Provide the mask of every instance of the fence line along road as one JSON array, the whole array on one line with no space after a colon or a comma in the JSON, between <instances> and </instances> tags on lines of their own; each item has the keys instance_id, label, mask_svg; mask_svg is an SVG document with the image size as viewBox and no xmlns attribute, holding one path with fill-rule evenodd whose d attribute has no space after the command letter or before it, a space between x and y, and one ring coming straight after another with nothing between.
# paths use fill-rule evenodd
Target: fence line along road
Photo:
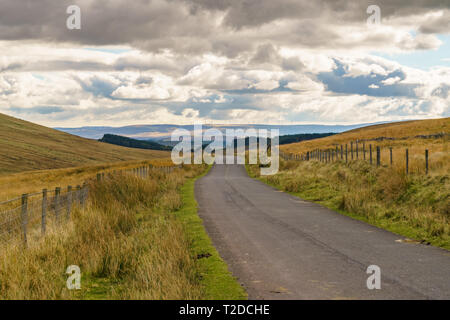
<instances>
[{"instance_id":1,"label":"fence line along road","mask_svg":"<svg viewBox=\"0 0 450 320\"><path fill-rule=\"evenodd\" d=\"M89 196L89 186L86 181L82 185L70 186L70 185L65 188L57 187L51 190L45 189L39 192L25 194L3 202L0 202L0 243L9 243L15 239L20 235L26 247L31 236L45 236L49 225L59 226L70 220L71 214L75 208L85 207ZM151 170L159 170L165 173L170 173L176 168L181 168L182 166L176 166L154 167L152 165L120 170L114 170L107 173L110 174L130 174L142 178L149 178ZM101 172L96 174L97 182L105 178L105 172Z\"/></svg>"},{"instance_id":2,"label":"fence line along road","mask_svg":"<svg viewBox=\"0 0 450 320\"><path fill-rule=\"evenodd\" d=\"M369 162L372 166L374 157L375 158L377 167L381 166L381 147L377 145L375 151L372 147L372 144L369 145L368 151L364 142L362 143L362 151L358 142L354 145L352 141L350 144L350 148L348 148L348 144L342 145L338 145L334 148L320 149L316 149L300 154L280 152L280 157L285 160L296 161L317 161L325 163L328 163L340 161L345 161L346 164L350 161L361 160L366 161L366 153L368 153ZM429 149L424 149L424 165L425 173L428 174L429 170ZM405 148L405 170L406 174L410 174L409 149ZM389 165L393 166L393 151L392 147L389 147ZM360 152L363 158L361 159Z\"/></svg>"}]
</instances>

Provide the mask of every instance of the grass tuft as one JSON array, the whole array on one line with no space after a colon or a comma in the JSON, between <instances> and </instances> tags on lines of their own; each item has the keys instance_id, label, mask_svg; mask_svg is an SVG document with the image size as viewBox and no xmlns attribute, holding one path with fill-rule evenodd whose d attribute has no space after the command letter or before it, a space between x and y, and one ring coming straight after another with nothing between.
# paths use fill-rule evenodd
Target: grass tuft
<instances>
[{"instance_id":1,"label":"grass tuft","mask_svg":"<svg viewBox=\"0 0 450 320\"><path fill-rule=\"evenodd\" d=\"M180 188L187 181L187 189L193 186L193 178L205 170L205 166L187 166L171 173L163 173L158 170L151 171L149 180L127 175L117 174L109 175L101 182L91 181L89 203L85 209L75 208L70 222L61 227L49 228L47 236L29 241L29 247L25 250L20 242L0 246L0 299L200 299L245 297L244 292L227 270L226 266L210 243L196 213L193 197L193 190L180 192ZM66 270L69 265L78 265L82 271L81 290L70 291L66 287ZM199 251L212 253L211 257L196 259ZM217 275L215 282L210 280Z\"/></svg>"},{"instance_id":2,"label":"grass tuft","mask_svg":"<svg viewBox=\"0 0 450 320\"><path fill-rule=\"evenodd\" d=\"M366 162L358 161L347 163L339 162L331 164L325 164L314 161L306 162L282 161L279 173L272 176L259 176L257 166L246 166L249 174L271 185L298 196L304 199L317 202L339 212L413 239L425 240L434 245L450 249L450 182L448 174L439 175L435 173L431 175L407 175L396 167L384 167L378 168L371 166Z\"/></svg>"}]
</instances>

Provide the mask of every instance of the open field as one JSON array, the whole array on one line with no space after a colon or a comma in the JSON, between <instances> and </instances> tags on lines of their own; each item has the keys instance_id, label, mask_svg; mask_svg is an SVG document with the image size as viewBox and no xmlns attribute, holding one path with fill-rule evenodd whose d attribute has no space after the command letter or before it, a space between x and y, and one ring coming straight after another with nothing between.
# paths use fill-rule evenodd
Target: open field
<instances>
[{"instance_id":1,"label":"open field","mask_svg":"<svg viewBox=\"0 0 450 320\"><path fill-rule=\"evenodd\" d=\"M123 161L127 161L146 160L158 158L166 158L170 156L169 152L161 151L145 150L126 148L79 137L62 132L15 118L0 114L0 148L2 151L0 154L0 175L15 173L33 170L42 170L101 164Z\"/></svg>"},{"instance_id":2,"label":"open field","mask_svg":"<svg viewBox=\"0 0 450 320\"><path fill-rule=\"evenodd\" d=\"M399 170L404 170L405 166L405 149L409 148L409 172L414 173L425 173L425 149L429 150L430 173L443 174L449 174L450 152L449 148L450 134L450 118L442 118L444 119L422 120L401 122L377 125L356 129L346 132L328 137L280 146L280 150L287 154L305 154L316 149L329 150L333 150L338 147L347 145L348 150L350 153L350 143L353 142L353 150L355 151L357 141L359 141L359 160L363 159L363 155L362 150L364 141L366 152L366 161L368 161L369 144L371 145L374 153L378 145L381 149L381 164L387 165L390 161L389 147L392 147L393 157L393 166ZM433 137L425 138L417 136L428 136L442 134L442 136L437 138Z\"/></svg>"},{"instance_id":3,"label":"open field","mask_svg":"<svg viewBox=\"0 0 450 320\"><path fill-rule=\"evenodd\" d=\"M122 170L146 165L161 166L169 166L173 165L169 157L160 159L150 160L126 161L94 165L90 165L71 168L46 170L31 171L6 175L0 175L0 184L2 187L0 191L0 202L15 198L24 193L30 193L39 192L44 188L50 190L56 187L62 187L80 185L88 179L95 177L96 173L101 172L111 172L115 170Z\"/></svg>"},{"instance_id":4,"label":"open field","mask_svg":"<svg viewBox=\"0 0 450 320\"><path fill-rule=\"evenodd\" d=\"M28 228L28 248L24 248L21 233L10 234L9 240L0 244L0 299L246 299L246 293L230 273L210 241L198 216L193 187L195 177L206 171L206 166L189 166L171 171L161 170L149 170L150 177L145 179L122 173L129 169L146 166L161 167L173 166L169 152L131 149L81 138L10 117L0 115L0 146L3 150L0 160L0 202L19 197L17 201L5 203L3 209L20 205L20 194L35 193L45 188L50 192L59 186L65 191L69 185L74 186L87 182L90 190L87 206L82 208L76 201L71 211L71 219L61 225L54 216L49 216L45 236L39 228ZM80 266L82 273L82 290L70 292L66 287L66 267L74 264ZM106 173L106 178L99 182L94 178L98 172Z\"/></svg>"},{"instance_id":5,"label":"open field","mask_svg":"<svg viewBox=\"0 0 450 320\"><path fill-rule=\"evenodd\" d=\"M114 174L99 182L91 179L89 200L86 209L75 209L72 220L62 228L56 226L43 237L36 235L25 250L19 241L0 248L1 263L0 270L0 299L172 299L245 298L245 293L228 271L226 266L211 246L198 218L193 198L192 179L206 170L206 166L188 166L169 173L155 170L147 180L129 175ZM69 291L64 284L67 277L65 271L68 265L78 265L82 271L81 290ZM198 257L202 254L210 253L212 257ZM211 272L214 274L214 282L209 281ZM213 290L218 287L225 291Z\"/></svg>"},{"instance_id":6,"label":"open field","mask_svg":"<svg viewBox=\"0 0 450 320\"><path fill-rule=\"evenodd\" d=\"M369 165L367 152L365 161L361 152L361 141L359 145L359 158L347 162L340 160L327 163L316 161L281 161L279 173L273 176L259 177L257 166L248 166L249 173L267 183L305 199L320 203L332 209L408 237L450 249L450 159L449 144L450 118L394 123L363 128L325 138L282 146L281 150L286 153L302 154L316 149L334 150L337 145L347 145L350 151L350 142L366 139L366 153L370 143L373 149L377 146L381 146L381 166L377 168L375 164ZM430 169L428 175L425 174L425 149L429 150L430 155L429 162ZM398 139L422 135L430 135L444 133L440 138L416 138ZM405 170L405 148L409 148L409 175ZM393 165L389 165L389 147L393 147ZM396 138L396 140L371 140L380 137Z\"/></svg>"},{"instance_id":7,"label":"open field","mask_svg":"<svg viewBox=\"0 0 450 320\"><path fill-rule=\"evenodd\" d=\"M336 144L342 144L364 139L373 139L381 137L391 137L395 138L410 137L421 135L428 135L442 133L450 133L450 118L441 118L443 119L422 120L398 122L376 125L355 129L328 137L297 143L289 144L282 147L285 152L299 153ZM408 140L403 141L403 145L415 145L415 143L409 143ZM411 142L416 142L416 140L412 138ZM390 141L386 141L383 143L387 143Z\"/></svg>"}]
</instances>

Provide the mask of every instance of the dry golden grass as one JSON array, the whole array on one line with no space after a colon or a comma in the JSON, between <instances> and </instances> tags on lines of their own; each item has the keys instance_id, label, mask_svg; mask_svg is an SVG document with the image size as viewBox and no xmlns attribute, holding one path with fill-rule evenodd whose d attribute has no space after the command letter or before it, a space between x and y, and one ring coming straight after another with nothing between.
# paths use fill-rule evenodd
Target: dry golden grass
<instances>
[{"instance_id":1,"label":"dry golden grass","mask_svg":"<svg viewBox=\"0 0 450 320\"><path fill-rule=\"evenodd\" d=\"M315 161L281 161L280 171L276 175L260 177L261 180L285 191L293 193L305 199L317 202L338 211L408 237L421 240L425 239L435 245L450 249L450 177L446 175L406 175L404 171L389 167L376 168L363 161L356 161L348 163L342 162L327 164ZM249 171L252 176L258 177L258 166L250 166Z\"/></svg>"},{"instance_id":2,"label":"dry golden grass","mask_svg":"<svg viewBox=\"0 0 450 320\"><path fill-rule=\"evenodd\" d=\"M325 150L335 150L336 146L348 145L348 163L340 160L326 163L317 161L281 161L279 174L260 178L265 182L309 200L315 201L355 218L360 219L405 236L421 240L425 239L435 245L450 249L450 157L449 147L450 118L403 122L372 126L349 131L329 137L281 146L280 150L286 154L301 154L318 149ZM377 145L381 147L381 167L375 166ZM429 174L425 175L425 149L429 149ZM358 139L359 157L351 160L350 141L355 152ZM442 133L443 137L422 139L414 137L420 135L433 135ZM409 151L409 175L405 169L405 159L406 147ZM257 177L259 171L256 166L249 166L250 174ZM369 145L373 146L373 165L369 164ZM372 140L380 137L397 138L397 140L386 140L376 141ZM362 151L362 142L366 138L365 142L366 158L365 162ZM393 164L391 167L389 148L393 149Z\"/></svg>"},{"instance_id":3,"label":"dry golden grass","mask_svg":"<svg viewBox=\"0 0 450 320\"><path fill-rule=\"evenodd\" d=\"M198 299L202 297L202 289L199 283L199 276L195 260L190 253L190 244L183 230L183 226L171 212L181 206L180 195L176 191L187 178L198 175L206 167L202 166L191 166L168 173L153 170L149 179L143 179L128 175L117 174L109 176L102 182L90 181L90 199L86 209L77 208L73 214L72 220L62 228L53 227L44 238L35 233L29 241L29 246L25 251L19 241L0 248L0 299L191 299ZM82 291L68 291L65 283L67 276L64 271L70 265L78 265L82 272Z\"/></svg>"},{"instance_id":4,"label":"dry golden grass","mask_svg":"<svg viewBox=\"0 0 450 320\"><path fill-rule=\"evenodd\" d=\"M63 187L80 185L85 181L95 176L99 172L111 172L115 170L120 170L139 167L147 165L160 166L171 166L173 164L170 158L163 158L163 159L132 161L126 161L114 163L108 163L97 165L84 166L72 168L47 170L32 171L7 175L0 176L0 184L2 187L0 191L0 202L17 197L24 193L30 193L39 192L44 188L50 190L56 187Z\"/></svg>"},{"instance_id":5,"label":"dry golden grass","mask_svg":"<svg viewBox=\"0 0 450 320\"><path fill-rule=\"evenodd\" d=\"M2 151L0 154L0 174L7 174L33 170L39 170L74 167L74 166L93 165L112 162L140 160L145 160L170 157L170 153L165 151L158 151L126 148L79 137L4 115L0 113L0 148Z\"/></svg>"},{"instance_id":6,"label":"dry golden grass","mask_svg":"<svg viewBox=\"0 0 450 320\"><path fill-rule=\"evenodd\" d=\"M350 144L352 142L355 151L357 141L359 140L359 160L363 159L361 140L369 140L382 137L395 138L401 138L410 137L407 139L397 140L365 141L366 151L366 159L368 162L369 156L369 145L372 145L374 162L376 155L376 148L378 145L381 149L381 163L387 165L390 161L389 148L392 147L393 151L393 163L394 167L401 170L405 170L405 158L406 148L409 148L409 171L413 173L425 173L425 149L429 149L429 161L430 173L441 174L448 174L449 170L450 156L449 148L450 130L450 118L442 118L444 119L422 120L392 123L372 126L361 128L324 138L296 143L280 146L280 150L285 153L302 154L317 149L328 150L335 149L336 146L347 145L350 153ZM443 133L445 135L441 138L432 138L424 139L413 137L421 135L429 135ZM349 153L348 158L351 159Z\"/></svg>"}]
</instances>

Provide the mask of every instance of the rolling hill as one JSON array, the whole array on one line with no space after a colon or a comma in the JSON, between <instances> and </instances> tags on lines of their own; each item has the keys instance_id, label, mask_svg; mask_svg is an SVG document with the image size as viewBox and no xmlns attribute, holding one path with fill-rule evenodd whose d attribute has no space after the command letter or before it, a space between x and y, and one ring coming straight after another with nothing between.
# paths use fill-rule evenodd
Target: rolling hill
<instances>
[{"instance_id":1,"label":"rolling hill","mask_svg":"<svg viewBox=\"0 0 450 320\"><path fill-rule=\"evenodd\" d=\"M145 150L127 148L104 143L76 136L25 121L2 114L0 114L0 174L14 173L32 170L37 170L63 168L86 165L91 165L112 162L139 160L144 160L170 157L169 153L165 151Z\"/></svg>"},{"instance_id":2,"label":"rolling hill","mask_svg":"<svg viewBox=\"0 0 450 320\"><path fill-rule=\"evenodd\" d=\"M337 145L349 143L351 141L361 140L378 141L378 144L391 145L395 144L404 146L411 145L424 144L424 142L419 142L428 136L443 134L450 134L450 118L441 118L443 119L419 120L374 125L355 129L327 137L296 143L288 144L281 147L281 151L292 153L301 153L318 148L327 148Z\"/></svg>"}]
</instances>

